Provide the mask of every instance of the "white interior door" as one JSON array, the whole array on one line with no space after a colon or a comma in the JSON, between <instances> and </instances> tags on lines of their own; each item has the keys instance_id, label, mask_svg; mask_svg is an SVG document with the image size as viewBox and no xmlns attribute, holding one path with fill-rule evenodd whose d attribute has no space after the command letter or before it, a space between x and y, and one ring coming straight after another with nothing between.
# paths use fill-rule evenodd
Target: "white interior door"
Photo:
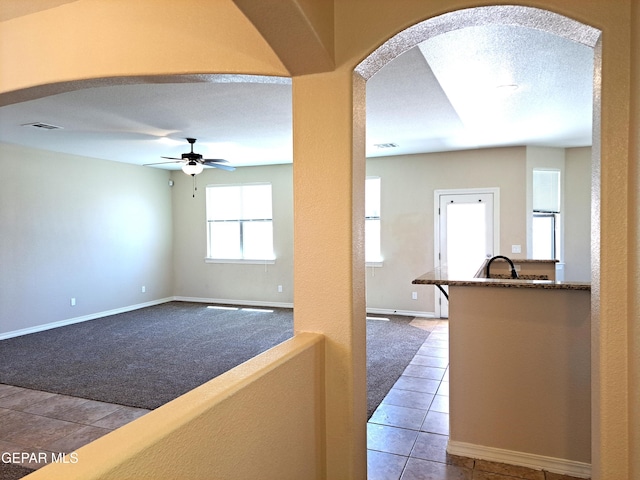
<instances>
[{"instance_id":1,"label":"white interior door","mask_svg":"<svg viewBox=\"0 0 640 480\"><path fill-rule=\"evenodd\" d=\"M444 191L436 192L437 197L438 221L437 235L435 244L437 248L435 264L443 271L447 272L448 278L462 280L473 277L485 259L493 256L494 252L498 250L494 240L497 236L496 229L498 223L494 221L496 201L496 192L483 189L478 191L467 190L461 191ZM448 299L437 289L435 311L442 318L448 318Z\"/></svg>"}]
</instances>

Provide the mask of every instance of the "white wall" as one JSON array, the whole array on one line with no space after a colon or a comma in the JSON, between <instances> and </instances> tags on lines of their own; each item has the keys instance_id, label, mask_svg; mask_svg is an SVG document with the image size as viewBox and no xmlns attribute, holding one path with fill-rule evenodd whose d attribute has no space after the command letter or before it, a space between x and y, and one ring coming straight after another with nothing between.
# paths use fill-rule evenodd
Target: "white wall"
<instances>
[{"instance_id":1,"label":"white wall","mask_svg":"<svg viewBox=\"0 0 640 480\"><path fill-rule=\"evenodd\" d=\"M167 172L149 168L0 144L0 168L2 179L0 196L0 335L52 323L149 302L171 295L172 247L172 205ZM76 298L76 306L69 305L71 297ZM140 291L144 284L146 293Z\"/></svg>"}]
</instances>

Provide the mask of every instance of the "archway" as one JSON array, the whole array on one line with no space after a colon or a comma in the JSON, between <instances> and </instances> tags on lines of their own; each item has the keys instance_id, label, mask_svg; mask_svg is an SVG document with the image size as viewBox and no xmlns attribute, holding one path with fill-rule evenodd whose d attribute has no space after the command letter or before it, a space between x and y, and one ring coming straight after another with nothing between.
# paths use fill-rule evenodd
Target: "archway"
<instances>
[{"instance_id":1,"label":"archway","mask_svg":"<svg viewBox=\"0 0 640 480\"><path fill-rule=\"evenodd\" d=\"M600 108L600 93L599 88L601 47L599 42L600 34L599 30L554 13L534 8L513 6L497 6L466 9L438 16L415 25L397 34L378 48L355 68L355 72L367 80L395 58L430 38L449 32L470 27L490 25L508 25L540 30L568 40L582 44L594 50L595 65L593 74L594 86L592 164L592 190L593 194L592 205L599 206L600 134L599 128ZM597 314L599 303L598 293L599 273L599 261L596 253L599 249L599 214L597 207L591 206L592 230L591 246L592 256L591 280L594 287L592 295L592 311ZM596 326L598 319L594 313L591 323ZM597 415L597 408L592 407L592 418ZM591 444L595 444L599 441L595 437ZM598 388L592 385L592 393ZM592 346L593 354L598 354ZM593 378L598 379L597 373ZM592 436L598 435L595 431Z\"/></svg>"}]
</instances>

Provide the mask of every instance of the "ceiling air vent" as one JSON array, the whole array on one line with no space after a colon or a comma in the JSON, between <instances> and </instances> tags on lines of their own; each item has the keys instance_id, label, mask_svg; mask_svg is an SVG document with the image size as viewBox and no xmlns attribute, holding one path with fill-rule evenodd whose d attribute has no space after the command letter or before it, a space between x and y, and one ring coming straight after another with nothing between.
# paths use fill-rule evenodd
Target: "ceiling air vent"
<instances>
[{"instance_id":1,"label":"ceiling air vent","mask_svg":"<svg viewBox=\"0 0 640 480\"><path fill-rule=\"evenodd\" d=\"M30 127L48 130L51 130L62 129L63 127L53 125L42 122L32 122L34 123L30 123L21 125L21 126L26 127Z\"/></svg>"},{"instance_id":2,"label":"ceiling air vent","mask_svg":"<svg viewBox=\"0 0 640 480\"><path fill-rule=\"evenodd\" d=\"M381 143L379 144L374 144L374 148L375 147L379 149L392 148L397 148L399 145L395 143Z\"/></svg>"}]
</instances>

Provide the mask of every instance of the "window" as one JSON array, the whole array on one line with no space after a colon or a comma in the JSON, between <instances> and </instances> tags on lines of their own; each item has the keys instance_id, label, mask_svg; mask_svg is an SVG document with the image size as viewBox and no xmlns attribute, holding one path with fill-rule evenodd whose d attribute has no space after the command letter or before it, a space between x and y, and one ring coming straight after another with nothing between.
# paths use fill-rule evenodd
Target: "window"
<instances>
[{"instance_id":1,"label":"window","mask_svg":"<svg viewBox=\"0 0 640 480\"><path fill-rule=\"evenodd\" d=\"M381 183L379 177L371 177L366 179L365 190L365 261L368 263L379 263L382 261L381 252L381 231L380 208L381 203L380 198L380 187Z\"/></svg>"},{"instance_id":2,"label":"window","mask_svg":"<svg viewBox=\"0 0 640 480\"><path fill-rule=\"evenodd\" d=\"M558 238L557 233L557 226L556 228L558 214L552 213L542 213L534 212L532 224L532 259L557 259L557 254L558 250L557 245Z\"/></svg>"},{"instance_id":3,"label":"window","mask_svg":"<svg viewBox=\"0 0 640 480\"><path fill-rule=\"evenodd\" d=\"M560 170L544 170L533 169L533 207L532 230L532 259L559 259L560 246L560 201L561 197L560 184Z\"/></svg>"},{"instance_id":4,"label":"window","mask_svg":"<svg viewBox=\"0 0 640 480\"><path fill-rule=\"evenodd\" d=\"M216 261L257 261L274 260L273 243L272 208L272 193L271 184L249 184L245 185L215 185L206 187L207 245L207 258Z\"/></svg>"}]
</instances>

